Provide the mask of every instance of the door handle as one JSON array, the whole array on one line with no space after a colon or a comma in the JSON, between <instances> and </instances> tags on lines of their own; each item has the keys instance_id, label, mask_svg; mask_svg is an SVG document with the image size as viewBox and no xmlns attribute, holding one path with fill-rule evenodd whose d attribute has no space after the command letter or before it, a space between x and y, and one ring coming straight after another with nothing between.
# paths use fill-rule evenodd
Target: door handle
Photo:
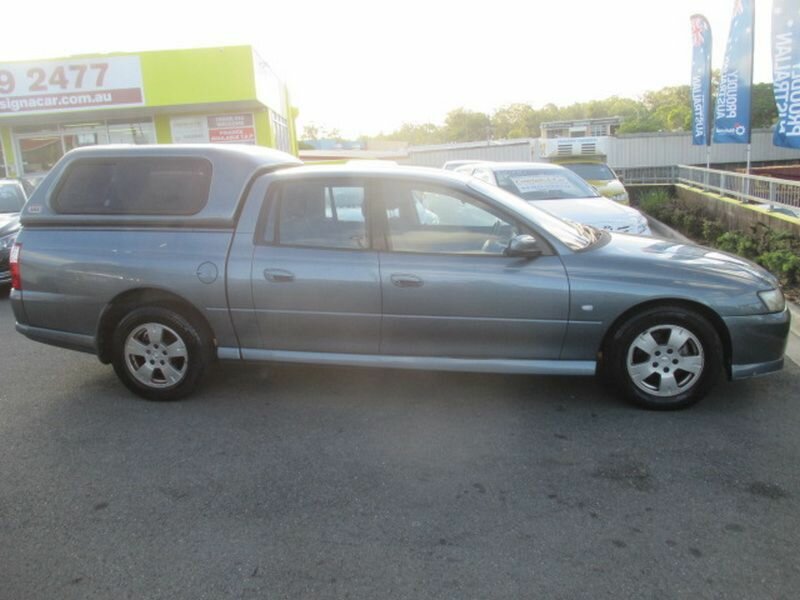
<instances>
[{"instance_id":1,"label":"door handle","mask_svg":"<svg viewBox=\"0 0 800 600\"><path fill-rule=\"evenodd\" d=\"M265 269L263 274L266 280L273 282L292 282L295 278L294 274L289 271L281 269Z\"/></svg>"},{"instance_id":2,"label":"door handle","mask_svg":"<svg viewBox=\"0 0 800 600\"><path fill-rule=\"evenodd\" d=\"M395 286L403 288L420 287L424 284L423 280L418 276L410 274L394 274L389 277Z\"/></svg>"}]
</instances>

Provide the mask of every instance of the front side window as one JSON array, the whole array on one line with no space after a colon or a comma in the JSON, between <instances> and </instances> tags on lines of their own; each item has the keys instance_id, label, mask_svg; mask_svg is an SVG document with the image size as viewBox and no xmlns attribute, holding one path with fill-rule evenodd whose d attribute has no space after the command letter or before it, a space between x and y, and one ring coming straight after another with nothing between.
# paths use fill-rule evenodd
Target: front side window
<instances>
[{"instance_id":1,"label":"front side window","mask_svg":"<svg viewBox=\"0 0 800 600\"><path fill-rule=\"evenodd\" d=\"M311 180L284 183L281 188L276 242L282 245L314 247L340 249L364 249L369 247L366 218L365 189L363 185L355 185L351 183L335 183Z\"/></svg>"},{"instance_id":2,"label":"front side window","mask_svg":"<svg viewBox=\"0 0 800 600\"><path fill-rule=\"evenodd\" d=\"M209 195L212 170L211 164L206 159L183 157L128 157L124 158L95 159L76 162L70 167L55 197L54 206L58 212L69 214L121 215L163 215L182 216L196 214L206 205Z\"/></svg>"},{"instance_id":3,"label":"front side window","mask_svg":"<svg viewBox=\"0 0 800 600\"><path fill-rule=\"evenodd\" d=\"M518 227L510 222L498 211L478 200L456 191L401 182L390 182L384 185L384 199L388 228L388 245L392 251L455 254L502 255L511 238L519 232Z\"/></svg>"}]
</instances>

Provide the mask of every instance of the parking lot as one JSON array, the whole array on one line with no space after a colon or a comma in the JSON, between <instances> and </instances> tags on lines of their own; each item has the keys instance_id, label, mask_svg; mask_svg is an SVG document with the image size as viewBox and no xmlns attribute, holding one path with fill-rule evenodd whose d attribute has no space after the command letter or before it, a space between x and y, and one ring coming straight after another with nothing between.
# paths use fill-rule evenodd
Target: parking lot
<instances>
[{"instance_id":1,"label":"parking lot","mask_svg":"<svg viewBox=\"0 0 800 600\"><path fill-rule=\"evenodd\" d=\"M97 358L36 344L15 333L8 298L0 300L0 583L0 599L58 598L794 598L800 585L800 369L790 361L783 372L767 378L720 384L704 402L686 412L654 413L631 408L591 379L434 373L289 366L228 365L213 369L198 394L181 403L153 404L132 396Z\"/></svg>"}]
</instances>

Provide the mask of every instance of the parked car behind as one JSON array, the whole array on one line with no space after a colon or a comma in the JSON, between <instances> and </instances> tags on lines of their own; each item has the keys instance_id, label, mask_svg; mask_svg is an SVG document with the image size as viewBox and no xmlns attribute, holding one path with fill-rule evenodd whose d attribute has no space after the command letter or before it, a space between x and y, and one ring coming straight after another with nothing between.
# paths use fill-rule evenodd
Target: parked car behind
<instances>
[{"instance_id":1,"label":"parked car behind","mask_svg":"<svg viewBox=\"0 0 800 600\"><path fill-rule=\"evenodd\" d=\"M455 171L468 174L512 193L558 217L608 230L641 235L651 235L647 218L637 210L605 198L580 177L564 167L548 163L510 162L481 162L458 167Z\"/></svg>"},{"instance_id":2,"label":"parked car behind","mask_svg":"<svg viewBox=\"0 0 800 600\"><path fill-rule=\"evenodd\" d=\"M97 354L133 392L154 400L172 400L192 391L213 359L511 373L608 376L629 399L650 408L680 408L698 401L724 372L734 380L782 369L790 316L775 278L751 262L701 247L601 230L559 219L492 184L440 170L374 166L301 167L293 156L257 147L157 146L83 148L67 153L29 199L11 258L13 286L10 296L19 332L41 342Z\"/></svg>"},{"instance_id":3,"label":"parked car behind","mask_svg":"<svg viewBox=\"0 0 800 600\"><path fill-rule=\"evenodd\" d=\"M620 178L605 162L599 161L582 160L570 158L571 159L552 159L556 163L574 172L591 185L603 196L624 205L629 205L629 195Z\"/></svg>"},{"instance_id":4,"label":"parked car behind","mask_svg":"<svg viewBox=\"0 0 800 600\"><path fill-rule=\"evenodd\" d=\"M468 165L484 162L483 160L477 159L469 159L465 160L453 160L447 161L443 164L442 169L450 171L453 171L463 166Z\"/></svg>"},{"instance_id":5,"label":"parked car behind","mask_svg":"<svg viewBox=\"0 0 800 600\"><path fill-rule=\"evenodd\" d=\"M0 179L0 285L7 285L11 279L9 269L9 253L15 241L20 228L20 212L27 199L25 191L20 182L15 180Z\"/></svg>"}]
</instances>

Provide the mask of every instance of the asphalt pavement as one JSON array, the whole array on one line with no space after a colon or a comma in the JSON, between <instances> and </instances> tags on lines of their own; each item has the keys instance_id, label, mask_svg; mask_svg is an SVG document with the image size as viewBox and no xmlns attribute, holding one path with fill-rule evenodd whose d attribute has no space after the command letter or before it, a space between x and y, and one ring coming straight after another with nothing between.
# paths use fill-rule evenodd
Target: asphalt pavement
<instances>
[{"instance_id":1,"label":"asphalt pavement","mask_svg":"<svg viewBox=\"0 0 800 600\"><path fill-rule=\"evenodd\" d=\"M791 362L777 375L733 383L722 382L700 405L682 412L656 413L630 407L590 378L536 377L287 366L233 365L215 367L196 396L178 403L156 404L134 398L95 357L36 344L15 333L7 298L0 302L0 600L38 599L405 598L693 598L791 599L800 587L800 369Z\"/></svg>"}]
</instances>

